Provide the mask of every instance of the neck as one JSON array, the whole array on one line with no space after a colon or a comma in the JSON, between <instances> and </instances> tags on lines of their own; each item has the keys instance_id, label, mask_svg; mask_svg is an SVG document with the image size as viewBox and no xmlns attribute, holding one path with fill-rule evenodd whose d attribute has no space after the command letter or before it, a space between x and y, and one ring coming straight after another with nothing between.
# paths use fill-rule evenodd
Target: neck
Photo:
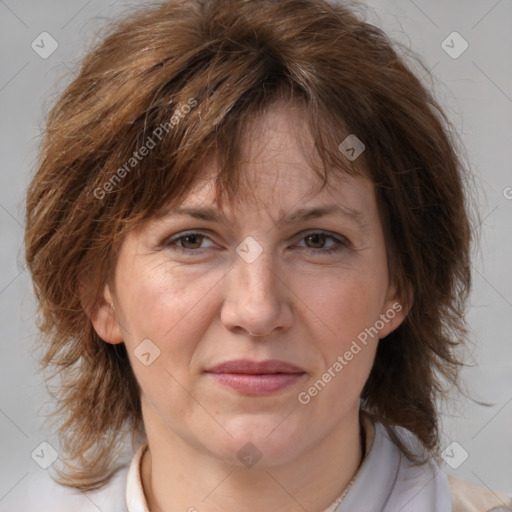
<instances>
[{"instance_id":1,"label":"neck","mask_svg":"<svg viewBox=\"0 0 512 512\"><path fill-rule=\"evenodd\" d=\"M141 477L150 512L173 512L177 511L202 512L236 512L240 510L262 511L277 510L281 512L322 512L338 498L349 484L360 466L363 456L361 445L359 415L355 414L355 421L351 416L328 435L321 443L288 463L272 466L246 468L227 464L211 454L190 445L177 436L169 436L169 430L154 428L147 432L148 448L142 462ZM365 418L364 425L367 432L366 442L373 439L373 426Z\"/></svg>"}]
</instances>

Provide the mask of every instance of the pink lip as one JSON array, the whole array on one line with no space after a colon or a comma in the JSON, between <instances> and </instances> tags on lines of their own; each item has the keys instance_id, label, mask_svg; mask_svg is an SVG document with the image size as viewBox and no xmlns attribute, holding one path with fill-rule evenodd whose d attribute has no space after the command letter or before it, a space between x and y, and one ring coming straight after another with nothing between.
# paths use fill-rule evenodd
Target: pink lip
<instances>
[{"instance_id":1,"label":"pink lip","mask_svg":"<svg viewBox=\"0 0 512 512\"><path fill-rule=\"evenodd\" d=\"M245 360L233 360L215 366L207 370L217 382L230 387L241 393L251 395L267 395L284 389L298 382L306 372L299 367L290 363L278 360L255 361Z\"/></svg>"}]
</instances>

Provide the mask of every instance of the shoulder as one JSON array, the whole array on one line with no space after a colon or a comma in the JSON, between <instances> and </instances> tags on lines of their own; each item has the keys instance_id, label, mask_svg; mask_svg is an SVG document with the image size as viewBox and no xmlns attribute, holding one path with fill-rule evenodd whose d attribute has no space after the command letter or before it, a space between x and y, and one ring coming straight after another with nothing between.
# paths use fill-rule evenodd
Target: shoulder
<instances>
[{"instance_id":1,"label":"shoulder","mask_svg":"<svg viewBox=\"0 0 512 512\"><path fill-rule=\"evenodd\" d=\"M103 487L97 490L85 492L63 486L55 482L47 472L41 472L30 477L26 494L17 501L18 510L38 510L38 512L70 512L95 512L99 510L111 512L127 512L125 496L126 488L127 467L123 467L117 471Z\"/></svg>"},{"instance_id":2,"label":"shoulder","mask_svg":"<svg viewBox=\"0 0 512 512\"><path fill-rule=\"evenodd\" d=\"M452 498L453 508L453 512L507 512L512 511L512 498L504 494L495 492L483 487L478 486L467 481L456 477L452 475L448 475L448 480Z\"/></svg>"},{"instance_id":3,"label":"shoulder","mask_svg":"<svg viewBox=\"0 0 512 512\"><path fill-rule=\"evenodd\" d=\"M458 512L512 512L512 497L472 483L447 473L434 459L430 458L426 464L418 465L411 463L393 442L395 440L388 436L387 427L377 424L377 433L382 445L387 445L391 452L394 444L395 453L400 452L400 461L394 488L396 494L407 498L407 503L411 505L410 511L425 510L432 510L431 503L436 503L435 510ZM390 428L408 449L414 453L423 454L421 444L414 434L400 427L395 426ZM394 508L401 511L400 507ZM422 491L416 494L416 490Z\"/></svg>"}]
</instances>

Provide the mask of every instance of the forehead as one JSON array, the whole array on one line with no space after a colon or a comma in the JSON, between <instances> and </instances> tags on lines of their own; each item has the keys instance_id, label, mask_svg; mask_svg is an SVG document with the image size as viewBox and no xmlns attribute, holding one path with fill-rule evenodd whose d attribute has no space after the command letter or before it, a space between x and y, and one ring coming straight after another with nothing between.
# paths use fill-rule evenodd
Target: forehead
<instances>
[{"instance_id":1,"label":"forehead","mask_svg":"<svg viewBox=\"0 0 512 512\"><path fill-rule=\"evenodd\" d=\"M251 187L233 197L227 197L218 189L215 173L198 181L186 197L178 204L167 210L166 217L189 217L210 222L243 224L248 215L255 213L265 214L261 218L270 218L274 224L285 227L304 221L331 215L353 224L365 232L370 224L378 220L378 214L374 186L368 178L333 173L324 188L321 180L311 168L296 165L280 168L271 161L246 163L242 171L249 176Z\"/></svg>"},{"instance_id":2,"label":"forehead","mask_svg":"<svg viewBox=\"0 0 512 512\"><path fill-rule=\"evenodd\" d=\"M356 209L357 205L362 206L375 199L375 189L372 182L365 177L331 172L325 185L320 177L308 166L286 165L280 166L270 162L262 163L252 162L244 165L240 172L244 174L245 185L236 195L230 196L218 187L216 174L212 171L209 176L198 179L186 196L177 204L173 205L172 209L204 206L227 210L235 208L250 209L272 209L283 215L294 206L331 204Z\"/></svg>"},{"instance_id":3,"label":"forehead","mask_svg":"<svg viewBox=\"0 0 512 512\"><path fill-rule=\"evenodd\" d=\"M219 167L215 155L205 161L188 192L163 212L165 216L178 210L182 213L193 210L193 216L205 220L220 220L221 212L235 217L250 210L265 211L275 222L290 223L307 214L311 219L316 213L304 210L317 209L316 215L320 216L319 208L326 214L336 210L363 226L376 209L374 186L361 170L358 175L350 174L341 168L328 170L326 181L319 170L323 165L315 151L315 147L300 105L279 101L270 106L262 113L248 122L241 137L240 158L236 172L236 178L240 183L239 191L235 194L218 185Z\"/></svg>"},{"instance_id":4,"label":"forehead","mask_svg":"<svg viewBox=\"0 0 512 512\"><path fill-rule=\"evenodd\" d=\"M322 176L323 164L316 150L302 106L292 101L277 100L271 104L259 115L248 121L241 138L241 150L238 174L245 187L239 198L247 200L256 189L263 192L265 197L270 198L275 191L282 195L283 187L288 187L288 196L307 191L312 195L321 194L324 188L335 193L353 188L362 180L351 178L368 175L363 165L347 162L346 168L332 168L327 170L328 179L326 185ZM215 157L206 162L190 195L211 194L211 189L204 190L206 185L211 185L217 176L218 168Z\"/></svg>"}]
</instances>

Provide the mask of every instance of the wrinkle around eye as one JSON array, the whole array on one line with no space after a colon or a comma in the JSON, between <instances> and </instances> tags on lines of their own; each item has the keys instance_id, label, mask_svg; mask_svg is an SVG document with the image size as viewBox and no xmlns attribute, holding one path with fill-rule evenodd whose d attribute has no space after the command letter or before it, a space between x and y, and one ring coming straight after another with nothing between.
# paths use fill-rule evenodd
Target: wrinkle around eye
<instances>
[{"instance_id":1,"label":"wrinkle around eye","mask_svg":"<svg viewBox=\"0 0 512 512\"><path fill-rule=\"evenodd\" d=\"M157 251L165 250L173 252L184 257L197 257L206 255L210 252L229 251L234 251L247 237L242 241L238 237L231 239L230 235L227 240L210 229L197 227L189 229L176 230L171 234L165 234L153 248ZM289 252L297 251L298 255L302 254L315 257L332 255L337 252L350 251L358 252L352 240L342 233L323 228L311 228L297 232L293 235L289 236L287 241L282 239L283 249ZM308 242L314 237L320 237L320 243L326 247L308 247ZM197 246L186 247L190 243Z\"/></svg>"}]
</instances>

